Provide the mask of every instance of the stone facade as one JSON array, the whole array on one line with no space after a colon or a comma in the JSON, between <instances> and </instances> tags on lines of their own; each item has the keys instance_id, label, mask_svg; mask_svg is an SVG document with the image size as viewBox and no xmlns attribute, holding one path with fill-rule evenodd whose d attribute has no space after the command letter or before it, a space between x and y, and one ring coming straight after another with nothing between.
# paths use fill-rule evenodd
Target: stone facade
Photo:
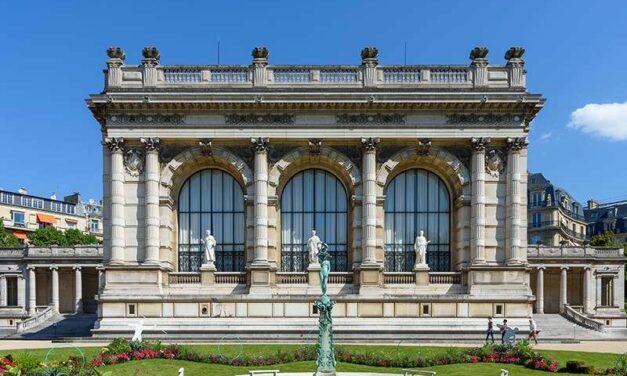
<instances>
[{"instance_id":1,"label":"stone facade","mask_svg":"<svg viewBox=\"0 0 627 376\"><path fill-rule=\"evenodd\" d=\"M331 274L329 291L337 303L334 314L341 318L506 317L525 318L532 314L533 297L527 246L527 137L530 122L545 103L542 97L526 91L524 63L520 47L506 53L506 65L488 65L487 49L473 50L469 66L380 66L375 48L365 52L360 66L290 66L269 64L267 49L255 49L251 66L163 66L154 48L145 49L141 65L127 65L119 47L108 50L105 91L90 96L87 103L103 130L104 250L104 282L98 298L99 323L95 333L122 330L128 317L167 318L174 331L193 324L185 318L221 318L316 317L313 302L319 293L317 270L303 265L295 234L307 233L313 228L295 229L301 215L326 215L323 240L333 244L335 270ZM410 243L418 228L400 220L407 217L420 222L422 213L438 223L423 222L431 239L430 269L414 268ZM199 234L219 222L223 229L228 219L230 231L215 236L218 242L217 268L199 267ZM311 200L316 207L316 192L306 190L318 179L323 179L326 204L309 212L300 205ZM407 209L414 198L389 190L393 182L400 192L417 192L416 200L425 198L424 209ZM438 197L407 188L422 178ZM192 205L194 192L208 200ZM279 330L283 321L272 321Z\"/></svg>"}]
</instances>

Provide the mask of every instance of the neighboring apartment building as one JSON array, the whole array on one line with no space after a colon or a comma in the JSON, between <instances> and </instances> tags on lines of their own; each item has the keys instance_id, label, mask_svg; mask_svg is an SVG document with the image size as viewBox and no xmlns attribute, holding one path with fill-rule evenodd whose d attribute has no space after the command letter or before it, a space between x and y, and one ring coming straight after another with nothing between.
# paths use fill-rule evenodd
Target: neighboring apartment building
<instances>
[{"instance_id":1,"label":"neighboring apartment building","mask_svg":"<svg viewBox=\"0 0 627 376\"><path fill-rule=\"evenodd\" d=\"M100 240L102 240L103 233L102 218L102 200L97 201L93 199L89 199L88 201L83 201L80 196L80 193L76 192L71 195L64 197L64 201L68 202L75 203L77 207L77 214L84 216L87 221L85 231L95 235Z\"/></svg>"},{"instance_id":2,"label":"neighboring apartment building","mask_svg":"<svg viewBox=\"0 0 627 376\"><path fill-rule=\"evenodd\" d=\"M528 176L528 237L530 245L541 244L549 246L567 245L582 245L587 238L587 224L582 205L578 202L564 189L553 185L542 173L533 173Z\"/></svg>"},{"instance_id":3,"label":"neighboring apartment building","mask_svg":"<svg viewBox=\"0 0 627 376\"><path fill-rule=\"evenodd\" d=\"M74 229L92 233L102 239L102 227L101 223L102 209L100 204L97 209L89 208L95 213L87 213L86 208L90 206L79 200L77 195L77 200L73 200L73 196L69 196L61 200L56 199L56 195L52 194L51 198L29 195L26 189L22 188L16 192L0 190L0 217L3 221L4 227L11 232L22 242L26 242L28 234L37 229L52 226L61 230Z\"/></svg>"},{"instance_id":4,"label":"neighboring apartment building","mask_svg":"<svg viewBox=\"0 0 627 376\"><path fill-rule=\"evenodd\" d=\"M602 204L595 200L591 199L584 211L586 219L588 223L588 234L591 236L597 235L607 231L614 233L617 240L623 242L627 242L627 200L607 203Z\"/></svg>"}]
</instances>

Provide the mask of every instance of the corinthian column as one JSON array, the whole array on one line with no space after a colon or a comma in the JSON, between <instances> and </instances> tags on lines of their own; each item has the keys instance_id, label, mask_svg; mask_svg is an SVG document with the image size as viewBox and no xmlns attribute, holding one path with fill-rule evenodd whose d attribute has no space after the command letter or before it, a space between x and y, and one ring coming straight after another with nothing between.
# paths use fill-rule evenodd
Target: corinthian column
<instances>
[{"instance_id":1,"label":"corinthian column","mask_svg":"<svg viewBox=\"0 0 627 376\"><path fill-rule=\"evenodd\" d=\"M363 191L362 212L362 264L377 264L376 255L376 152L380 143L380 138L362 138L361 141L363 149L362 170Z\"/></svg>"},{"instance_id":2,"label":"corinthian column","mask_svg":"<svg viewBox=\"0 0 627 376\"><path fill-rule=\"evenodd\" d=\"M472 187L471 210L471 236L472 258L472 264L483 264L486 262L485 257L485 204L486 199L485 192L485 149L491 138L471 138L472 151Z\"/></svg>"},{"instance_id":3,"label":"corinthian column","mask_svg":"<svg viewBox=\"0 0 627 376\"><path fill-rule=\"evenodd\" d=\"M124 138L105 138L104 142L110 151L110 169L111 173L110 180L110 202L105 202L105 206L110 206L110 225L110 250L105 252L109 253L109 257L105 256L105 260L108 260L110 265L121 264L124 262L124 247L125 243L124 234L124 175L123 154Z\"/></svg>"},{"instance_id":4,"label":"corinthian column","mask_svg":"<svg viewBox=\"0 0 627 376\"><path fill-rule=\"evenodd\" d=\"M507 182L509 199L509 214L508 223L510 238L510 246L507 250L506 261L508 265L524 264L526 260L526 250L521 248L521 231L524 231L521 227L523 211L521 204L521 183L523 171L521 169L521 150L527 146L527 140L523 137L516 138L507 138L508 156L509 181Z\"/></svg>"},{"instance_id":5,"label":"corinthian column","mask_svg":"<svg viewBox=\"0 0 627 376\"><path fill-rule=\"evenodd\" d=\"M146 250L144 264L159 264L159 227L160 223L159 212L159 185L160 173L158 152L160 143L159 138L141 138L141 142L145 145L146 149L145 184L145 242Z\"/></svg>"},{"instance_id":6,"label":"corinthian column","mask_svg":"<svg viewBox=\"0 0 627 376\"><path fill-rule=\"evenodd\" d=\"M269 138L253 138L251 141L255 150L254 169L254 182L255 186L254 207L255 226L254 255L253 264L268 264L268 207L268 171L267 150L269 143Z\"/></svg>"}]
</instances>

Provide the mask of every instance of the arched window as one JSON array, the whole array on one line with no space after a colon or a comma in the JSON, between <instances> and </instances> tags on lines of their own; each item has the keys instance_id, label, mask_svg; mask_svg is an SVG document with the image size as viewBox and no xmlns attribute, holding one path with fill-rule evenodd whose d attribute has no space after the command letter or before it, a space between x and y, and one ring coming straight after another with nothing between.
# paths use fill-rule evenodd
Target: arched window
<instances>
[{"instance_id":1,"label":"arched window","mask_svg":"<svg viewBox=\"0 0 627 376\"><path fill-rule=\"evenodd\" d=\"M385 270L391 272L405 272L412 271L415 263L414 241L420 230L424 230L424 235L430 242L427 248L427 263L432 271L450 271L450 202L448 190L445 185L437 175L421 169L412 169L395 176L385 189Z\"/></svg>"},{"instance_id":2,"label":"arched window","mask_svg":"<svg viewBox=\"0 0 627 376\"><path fill-rule=\"evenodd\" d=\"M179 247L179 271L198 271L202 261L203 249L201 239L205 237L205 231L210 229L217 242L216 251L216 267L218 271L243 271L245 263L244 251L245 247L244 196L241 186L230 174L218 169L207 169L198 172L191 176L184 184L179 195L178 207L179 233L178 241Z\"/></svg>"},{"instance_id":3,"label":"arched window","mask_svg":"<svg viewBox=\"0 0 627 376\"><path fill-rule=\"evenodd\" d=\"M288 181L281 195L281 270L286 272L295 271L305 271L308 265L308 255L306 247L306 243L311 234L311 230L315 229L320 239L328 245L331 256L331 271L347 271L347 196L345 188L335 176L323 170L317 169L308 169L297 174Z\"/></svg>"}]
</instances>

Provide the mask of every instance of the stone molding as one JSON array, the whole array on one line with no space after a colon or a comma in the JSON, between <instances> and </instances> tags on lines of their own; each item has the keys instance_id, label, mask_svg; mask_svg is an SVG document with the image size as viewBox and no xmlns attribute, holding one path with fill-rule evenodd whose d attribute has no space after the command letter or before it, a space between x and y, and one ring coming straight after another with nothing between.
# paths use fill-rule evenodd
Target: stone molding
<instances>
[{"instance_id":1,"label":"stone molding","mask_svg":"<svg viewBox=\"0 0 627 376\"><path fill-rule=\"evenodd\" d=\"M386 161L382 163L377 172L377 184L381 191L377 194L382 195L384 187L388 184L391 175L395 177L397 166L406 162L417 164L421 167L427 166L440 167L440 172L446 174L445 178L451 185L453 192L451 192L452 198L458 197L463 195L469 197L472 195L470 183L470 175L465 165L453 154L441 148L433 147L426 156L422 156L418 155L416 146L405 148L393 155Z\"/></svg>"},{"instance_id":2,"label":"stone molding","mask_svg":"<svg viewBox=\"0 0 627 376\"><path fill-rule=\"evenodd\" d=\"M452 114L447 116L447 124L468 124L491 125L498 125L510 123L517 123L522 121L523 117L519 115L505 114Z\"/></svg>"},{"instance_id":3,"label":"stone molding","mask_svg":"<svg viewBox=\"0 0 627 376\"><path fill-rule=\"evenodd\" d=\"M249 125L268 125L272 124L285 125L294 124L294 115L290 114L226 114L225 117L225 125L238 125L242 124Z\"/></svg>"},{"instance_id":4,"label":"stone molding","mask_svg":"<svg viewBox=\"0 0 627 376\"><path fill-rule=\"evenodd\" d=\"M405 124L405 115L399 114L341 114L336 116L336 121L338 125L355 124L363 125L374 124L395 124L400 125Z\"/></svg>"},{"instance_id":5,"label":"stone molding","mask_svg":"<svg viewBox=\"0 0 627 376\"><path fill-rule=\"evenodd\" d=\"M107 116L107 124L112 125L156 125L160 124L173 125L177 125L184 124L184 115L174 114L133 115L123 114L119 114L115 115Z\"/></svg>"}]
</instances>

